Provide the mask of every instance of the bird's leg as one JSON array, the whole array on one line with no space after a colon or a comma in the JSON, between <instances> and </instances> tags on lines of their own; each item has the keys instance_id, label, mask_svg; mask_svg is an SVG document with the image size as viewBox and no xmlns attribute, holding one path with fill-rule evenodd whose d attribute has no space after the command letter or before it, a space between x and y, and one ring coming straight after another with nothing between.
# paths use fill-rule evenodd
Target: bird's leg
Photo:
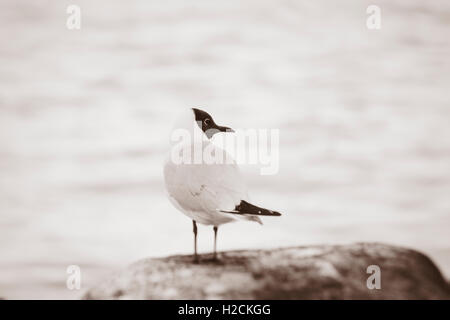
<instances>
[{"instance_id":1,"label":"bird's leg","mask_svg":"<svg viewBox=\"0 0 450 320\"><path fill-rule=\"evenodd\" d=\"M217 236L218 227L216 226L213 227L214 233L214 250L213 259L216 260L217 258L216 248Z\"/></svg>"},{"instance_id":2,"label":"bird's leg","mask_svg":"<svg viewBox=\"0 0 450 320\"><path fill-rule=\"evenodd\" d=\"M197 247L197 225L195 220L193 220L193 225L194 241L194 262L198 262Z\"/></svg>"}]
</instances>

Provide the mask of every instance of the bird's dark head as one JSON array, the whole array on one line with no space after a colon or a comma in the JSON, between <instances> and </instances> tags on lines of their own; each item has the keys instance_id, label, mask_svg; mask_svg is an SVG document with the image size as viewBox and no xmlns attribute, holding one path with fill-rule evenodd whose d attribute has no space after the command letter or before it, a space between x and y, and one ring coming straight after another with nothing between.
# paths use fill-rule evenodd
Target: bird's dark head
<instances>
[{"instance_id":1,"label":"bird's dark head","mask_svg":"<svg viewBox=\"0 0 450 320\"><path fill-rule=\"evenodd\" d=\"M214 121L211 115L204 111L196 108L192 108L193 112L194 112L195 120L199 127L205 134L208 138L209 139L211 139L214 134L220 132L234 132L234 130L228 127L222 126L217 125Z\"/></svg>"}]
</instances>

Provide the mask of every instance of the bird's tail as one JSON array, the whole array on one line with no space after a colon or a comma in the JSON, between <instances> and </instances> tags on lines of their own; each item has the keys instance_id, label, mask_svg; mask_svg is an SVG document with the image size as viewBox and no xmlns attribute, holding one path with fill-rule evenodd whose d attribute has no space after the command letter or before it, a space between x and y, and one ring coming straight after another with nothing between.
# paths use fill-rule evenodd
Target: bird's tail
<instances>
[{"instance_id":1,"label":"bird's tail","mask_svg":"<svg viewBox=\"0 0 450 320\"><path fill-rule=\"evenodd\" d=\"M237 205L234 210L227 211L221 210L221 212L232 214L241 215L245 216L246 219L249 220L255 221L261 224L262 224L261 219L260 221L259 216L281 216L281 213L271 210L259 207L249 203L244 200L241 200L240 204Z\"/></svg>"}]
</instances>

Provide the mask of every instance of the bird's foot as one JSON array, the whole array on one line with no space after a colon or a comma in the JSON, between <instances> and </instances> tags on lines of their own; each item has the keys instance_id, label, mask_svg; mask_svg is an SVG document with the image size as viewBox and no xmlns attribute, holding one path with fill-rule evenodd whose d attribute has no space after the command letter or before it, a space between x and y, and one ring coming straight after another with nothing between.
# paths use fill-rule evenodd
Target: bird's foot
<instances>
[{"instance_id":1,"label":"bird's foot","mask_svg":"<svg viewBox=\"0 0 450 320\"><path fill-rule=\"evenodd\" d=\"M200 263L199 262L199 259L197 255L194 255L193 259L193 263L196 264Z\"/></svg>"},{"instance_id":2,"label":"bird's foot","mask_svg":"<svg viewBox=\"0 0 450 320\"><path fill-rule=\"evenodd\" d=\"M213 256L210 261L216 263L222 262L221 261L221 260L218 256L218 255L214 253Z\"/></svg>"}]
</instances>

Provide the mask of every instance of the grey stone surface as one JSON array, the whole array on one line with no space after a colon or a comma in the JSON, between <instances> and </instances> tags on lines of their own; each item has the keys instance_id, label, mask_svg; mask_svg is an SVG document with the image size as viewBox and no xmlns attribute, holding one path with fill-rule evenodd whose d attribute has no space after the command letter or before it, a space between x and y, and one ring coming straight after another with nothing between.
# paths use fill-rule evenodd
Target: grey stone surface
<instances>
[{"instance_id":1,"label":"grey stone surface","mask_svg":"<svg viewBox=\"0 0 450 320\"><path fill-rule=\"evenodd\" d=\"M210 254L201 255L200 264L194 264L191 255L145 259L133 264L118 274L86 292L83 299L450 299L449 286L438 269L428 257L417 251L378 243L358 243L349 245L325 245L264 250L231 251L219 253L219 261L213 261ZM366 272L368 265L378 265L381 270L381 289L368 289L366 283L370 275Z\"/></svg>"}]
</instances>

